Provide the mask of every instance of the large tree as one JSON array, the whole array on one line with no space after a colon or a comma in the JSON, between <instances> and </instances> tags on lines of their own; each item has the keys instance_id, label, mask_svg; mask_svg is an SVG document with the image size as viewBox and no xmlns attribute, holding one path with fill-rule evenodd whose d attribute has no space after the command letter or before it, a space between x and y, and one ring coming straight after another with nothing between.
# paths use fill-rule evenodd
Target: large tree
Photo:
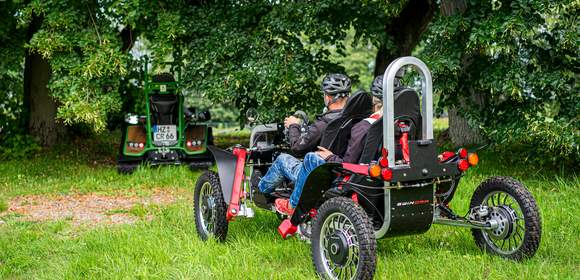
<instances>
[{"instance_id":1,"label":"large tree","mask_svg":"<svg viewBox=\"0 0 580 280\"><path fill-rule=\"evenodd\" d=\"M126 69L130 56L126 51L130 48L126 44L132 37L126 36L127 30L122 28L120 19L125 16L114 12L117 1L35 1L15 2L9 1L0 5L6 6L7 18L19 24L5 24L7 34L12 38L21 38L17 34L26 34L9 48L24 50L20 55L4 58L24 61L22 69L23 77L22 96L24 106L20 114L21 122L27 133L34 137L43 145L50 146L57 142L58 137L63 135L65 125L84 124L96 131L102 131L105 127L108 114L119 109L120 99L116 91L120 77L127 73Z\"/></svg>"},{"instance_id":2,"label":"large tree","mask_svg":"<svg viewBox=\"0 0 580 280\"><path fill-rule=\"evenodd\" d=\"M23 105L24 103L23 122L29 134L37 139L43 146L51 146L55 144L58 137L64 133L64 127L57 119L57 105L55 100L50 94L48 87L51 74L51 69L48 60L40 54L32 49L27 49L25 55L23 86L24 92ZM43 16L33 14L30 22L27 28L26 42L30 42L35 33L39 31L44 20Z\"/></svg>"},{"instance_id":3,"label":"large tree","mask_svg":"<svg viewBox=\"0 0 580 280\"><path fill-rule=\"evenodd\" d=\"M580 159L579 145L580 141L580 96L577 81L580 68L578 49L579 36L578 27L578 14L580 5L578 1L549 1L545 0L523 1L466 1L465 6L458 11L438 16L431 26L422 54L428 61L434 73L437 93L441 94L441 105L454 109L459 116L464 118L494 143L517 143L530 145L532 154L540 152L544 159L557 159L561 160Z\"/></svg>"}]
</instances>

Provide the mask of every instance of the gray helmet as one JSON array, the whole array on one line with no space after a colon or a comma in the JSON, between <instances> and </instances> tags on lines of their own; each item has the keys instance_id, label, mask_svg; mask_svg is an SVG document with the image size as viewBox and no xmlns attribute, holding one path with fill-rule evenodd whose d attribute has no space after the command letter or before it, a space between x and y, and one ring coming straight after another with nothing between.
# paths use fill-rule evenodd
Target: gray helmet
<instances>
[{"instance_id":1,"label":"gray helmet","mask_svg":"<svg viewBox=\"0 0 580 280\"><path fill-rule=\"evenodd\" d=\"M327 95L335 97L340 97L349 96L351 89L351 81L349 77L343 74L336 73L332 73L325 76L322 82L322 91Z\"/></svg>"},{"instance_id":2,"label":"gray helmet","mask_svg":"<svg viewBox=\"0 0 580 280\"><path fill-rule=\"evenodd\" d=\"M376 77L373 81L370 89L373 96L378 98L382 98L383 94L383 75L380 75ZM400 80L404 75L404 70L402 67L396 74L394 81L394 87L396 88L402 86L401 80Z\"/></svg>"}]
</instances>

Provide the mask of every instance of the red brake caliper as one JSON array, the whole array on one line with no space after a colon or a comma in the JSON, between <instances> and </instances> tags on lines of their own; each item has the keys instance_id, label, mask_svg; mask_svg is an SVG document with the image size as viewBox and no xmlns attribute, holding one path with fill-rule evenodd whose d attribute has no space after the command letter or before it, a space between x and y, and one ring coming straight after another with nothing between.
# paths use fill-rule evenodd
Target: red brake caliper
<instances>
[{"instance_id":1,"label":"red brake caliper","mask_svg":"<svg viewBox=\"0 0 580 280\"><path fill-rule=\"evenodd\" d=\"M242 190L241 188L244 177L244 170L246 157L247 153L246 149L240 148L234 148L233 153L237 158L234 181L232 189L232 193L231 198L226 216L227 221L231 221L231 219L239 213L240 207L239 203L242 194Z\"/></svg>"}]
</instances>

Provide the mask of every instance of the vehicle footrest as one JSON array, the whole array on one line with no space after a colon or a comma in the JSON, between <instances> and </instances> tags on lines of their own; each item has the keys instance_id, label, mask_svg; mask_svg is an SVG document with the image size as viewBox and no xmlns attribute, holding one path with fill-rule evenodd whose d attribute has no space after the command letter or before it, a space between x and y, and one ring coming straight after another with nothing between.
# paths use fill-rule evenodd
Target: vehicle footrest
<instances>
[{"instance_id":1,"label":"vehicle footrest","mask_svg":"<svg viewBox=\"0 0 580 280\"><path fill-rule=\"evenodd\" d=\"M286 219L282 221L283 222L279 225L278 230L279 234L281 235L283 239L286 239L296 233L297 229L297 226L296 226L291 223L290 219Z\"/></svg>"}]
</instances>

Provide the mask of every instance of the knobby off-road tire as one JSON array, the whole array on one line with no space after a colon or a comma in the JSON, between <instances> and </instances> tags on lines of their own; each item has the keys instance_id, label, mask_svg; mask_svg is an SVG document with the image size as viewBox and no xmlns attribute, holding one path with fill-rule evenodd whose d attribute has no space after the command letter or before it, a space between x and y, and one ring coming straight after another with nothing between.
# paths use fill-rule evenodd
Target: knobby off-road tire
<instances>
[{"instance_id":1,"label":"knobby off-road tire","mask_svg":"<svg viewBox=\"0 0 580 280\"><path fill-rule=\"evenodd\" d=\"M495 214L499 217L506 216L505 223L500 223L500 227L495 230L490 230L472 229L472 233L476 243L481 249L493 254L517 261L532 257L538 249L541 238L541 220L539 210L534 198L522 183L510 177L492 177L480 184L474 193L470 204L470 208L477 207L481 205L495 206L499 211L492 212L491 215Z\"/></svg>"},{"instance_id":2,"label":"knobby off-road tire","mask_svg":"<svg viewBox=\"0 0 580 280\"><path fill-rule=\"evenodd\" d=\"M194 214L196 229L201 239L205 241L212 236L220 241L224 241L226 237L228 229L228 223L226 219L227 206L224 200L218 175L214 172L210 171L205 171L197 180L194 193Z\"/></svg>"},{"instance_id":3,"label":"knobby off-road tire","mask_svg":"<svg viewBox=\"0 0 580 280\"><path fill-rule=\"evenodd\" d=\"M312 222L311 247L311 252L314 265L319 277L326 279L372 279L376 268L376 242L372 224L365 211L350 199L343 197L335 197L322 204Z\"/></svg>"}]
</instances>

